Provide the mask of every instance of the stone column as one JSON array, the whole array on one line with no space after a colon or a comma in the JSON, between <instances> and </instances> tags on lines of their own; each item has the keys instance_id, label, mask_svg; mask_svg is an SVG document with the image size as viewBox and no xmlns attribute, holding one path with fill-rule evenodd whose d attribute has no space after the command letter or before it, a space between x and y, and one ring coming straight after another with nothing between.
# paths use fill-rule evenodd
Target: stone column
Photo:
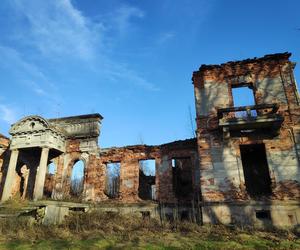
<instances>
[{"instance_id":1,"label":"stone column","mask_svg":"<svg viewBox=\"0 0 300 250\"><path fill-rule=\"evenodd\" d=\"M42 149L39 167L38 167L36 175L35 183L34 188L33 199L36 200L41 199L43 196L43 192L44 188L45 178L47 170L48 156L49 152L49 148L44 147Z\"/></svg>"},{"instance_id":2,"label":"stone column","mask_svg":"<svg viewBox=\"0 0 300 250\"><path fill-rule=\"evenodd\" d=\"M11 155L7 173L3 191L1 200L2 202L7 200L11 197L12 185L13 187L16 171L17 161L19 153L18 149L13 149Z\"/></svg>"}]
</instances>

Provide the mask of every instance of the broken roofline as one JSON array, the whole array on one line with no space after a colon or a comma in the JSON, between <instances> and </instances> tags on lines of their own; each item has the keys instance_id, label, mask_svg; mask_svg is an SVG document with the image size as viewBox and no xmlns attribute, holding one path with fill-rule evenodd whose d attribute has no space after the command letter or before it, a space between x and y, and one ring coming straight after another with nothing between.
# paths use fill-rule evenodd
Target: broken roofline
<instances>
[{"instance_id":1,"label":"broken roofline","mask_svg":"<svg viewBox=\"0 0 300 250\"><path fill-rule=\"evenodd\" d=\"M264 62L273 61L288 60L289 58L292 54L288 52L286 52L282 53L268 54L264 56L259 58L255 57L254 58L250 58L243 60L233 61L229 61L225 63L219 64L214 64L210 65L202 64L199 69L198 71L194 71L193 74L193 75L201 73L205 71L207 71L217 69L223 69L227 67L232 67L246 65L252 63L260 63Z\"/></svg>"},{"instance_id":2,"label":"broken roofline","mask_svg":"<svg viewBox=\"0 0 300 250\"><path fill-rule=\"evenodd\" d=\"M119 147L115 147L101 148L99 151L103 153L111 150L130 149L128 150L135 149L140 149L142 150L146 148L152 148L175 147L184 147L188 146L192 147L196 146L196 138L188 138L190 139L179 140L173 141L171 142L158 145L154 145L140 144L123 146Z\"/></svg>"}]
</instances>

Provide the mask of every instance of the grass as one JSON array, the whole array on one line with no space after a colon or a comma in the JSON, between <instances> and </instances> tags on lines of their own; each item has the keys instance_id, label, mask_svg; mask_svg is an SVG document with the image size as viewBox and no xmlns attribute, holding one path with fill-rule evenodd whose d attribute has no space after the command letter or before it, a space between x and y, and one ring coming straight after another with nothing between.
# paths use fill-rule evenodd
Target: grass
<instances>
[{"instance_id":1,"label":"grass","mask_svg":"<svg viewBox=\"0 0 300 250\"><path fill-rule=\"evenodd\" d=\"M246 229L234 229L219 225L213 226L208 225L202 226L189 222L173 223L151 219L144 219L140 217L120 215L116 213L104 213L96 212L86 213L76 212L67 218L63 225L48 226L34 223L30 223L25 219L2 219L0 222L0 249L92 249L300 249L300 240L297 235L289 231L284 230L278 231L258 231L250 228Z\"/></svg>"}]
</instances>

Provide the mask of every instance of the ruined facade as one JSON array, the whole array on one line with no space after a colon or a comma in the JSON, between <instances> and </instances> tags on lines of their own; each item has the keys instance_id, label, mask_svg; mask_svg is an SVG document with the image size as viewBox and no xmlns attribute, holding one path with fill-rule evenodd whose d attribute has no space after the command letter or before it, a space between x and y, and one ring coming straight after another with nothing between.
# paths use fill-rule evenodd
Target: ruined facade
<instances>
[{"instance_id":1,"label":"ruined facade","mask_svg":"<svg viewBox=\"0 0 300 250\"><path fill-rule=\"evenodd\" d=\"M38 116L31 116L23 118L12 126L9 132L12 137L9 144L3 148L3 154L8 154L3 161L1 172L2 172L2 177L1 185L2 201L9 199L13 195L17 194L25 198L37 200L42 199L44 195L44 182L49 183L49 176L47 176L47 167L50 162L54 163L56 167L56 172L54 177L47 187L53 186L53 190L48 190L55 199L63 198L65 193L70 189L70 174L72 167L76 161L83 160L86 166L85 177L85 193L87 198L93 194L93 187L90 187L89 180L95 171L97 163L95 161L98 154L98 138L100 131L99 125L102 118L99 114L87 115L57 119L51 119L47 120ZM67 197L71 193L68 191ZM64 190L65 192L59 191Z\"/></svg>"},{"instance_id":2,"label":"ruined facade","mask_svg":"<svg viewBox=\"0 0 300 250\"><path fill-rule=\"evenodd\" d=\"M197 218L206 223L241 223L246 221L250 224L269 223L280 226L300 224L300 168L299 164L300 144L300 113L299 98L293 73L295 65L289 61L290 54L285 53L217 65L202 65L199 70L193 73L193 81L195 93L197 138L173 142L157 146L139 145L114 148L100 149L98 145L102 115L94 114L54 119L45 119L39 116L28 116L13 124L9 132L12 138L0 135L0 186L1 200L5 201L16 195L23 199L40 200L46 198L54 200L74 200L99 204L111 201L119 204L138 203L145 201L169 207L179 206L188 209L197 210ZM242 87L250 88L255 104L246 106L240 106L234 103L233 90ZM84 166L83 188L78 192L72 192L71 176L74 165L81 160ZM154 161L155 174L150 175L143 171L143 165L146 160ZM48 167L50 163L54 164L56 172L50 173ZM118 168L110 178L109 167Z\"/></svg>"},{"instance_id":3,"label":"ruined facade","mask_svg":"<svg viewBox=\"0 0 300 250\"><path fill-rule=\"evenodd\" d=\"M246 218L253 222L256 218L263 217L267 220L277 218L277 223L299 223L300 175L299 157L300 151L300 128L299 124L300 114L299 98L293 73L295 64L289 61L290 53L266 55L261 58L227 63L220 65L203 65L193 75L196 105L197 140L200 163L201 192L203 204L203 221L213 222L232 223ZM255 104L250 106L238 107L233 101L232 89L246 87L252 90Z\"/></svg>"},{"instance_id":4,"label":"ruined facade","mask_svg":"<svg viewBox=\"0 0 300 250\"><path fill-rule=\"evenodd\" d=\"M118 148L100 149L98 145L98 139L102 117L98 114L86 115L47 120L38 116L25 117L11 127L10 133L12 136L11 140L3 136L1 141L2 161L2 179L1 184L2 202L16 195L27 199L39 200L46 197L58 200L72 200L71 183L71 175L73 167L77 161L84 161L84 180L82 194L76 200L97 202L104 201L110 198L106 193L106 164L119 162L121 166L120 171L120 180L118 193L114 200L120 202L137 202L142 200L137 193L147 184L147 178L141 171L139 165L140 161L151 159L155 160L155 176L150 177L155 187L155 200L168 203L174 203L180 201L190 201L193 197L195 184L191 185L192 190L185 197L177 196L175 191L176 185L173 181L174 172L177 168L172 165L172 160L178 162L187 161L179 168L190 174L186 177L189 186L192 182L198 159L196 139L185 140L157 146L138 145ZM47 167L52 161L56 168L54 175L47 173Z\"/></svg>"}]
</instances>

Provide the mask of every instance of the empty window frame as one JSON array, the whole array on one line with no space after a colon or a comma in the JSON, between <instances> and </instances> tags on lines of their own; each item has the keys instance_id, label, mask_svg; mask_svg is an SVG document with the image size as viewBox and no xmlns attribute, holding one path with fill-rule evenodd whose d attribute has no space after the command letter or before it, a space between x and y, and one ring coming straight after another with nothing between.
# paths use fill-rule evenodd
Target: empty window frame
<instances>
[{"instance_id":1,"label":"empty window frame","mask_svg":"<svg viewBox=\"0 0 300 250\"><path fill-rule=\"evenodd\" d=\"M244 86L232 86L232 91L233 103L234 107L248 106L252 106L255 105L255 100L253 88L250 86L246 86L242 85ZM236 117L243 117L247 116L247 115L246 111L240 111L235 113L236 115ZM256 116L256 111L254 110L251 111L251 116Z\"/></svg>"},{"instance_id":2,"label":"empty window frame","mask_svg":"<svg viewBox=\"0 0 300 250\"><path fill-rule=\"evenodd\" d=\"M47 172L45 180L44 189L44 196L48 198L51 198L54 186L54 176L56 171L56 167L54 163L55 162L50 162L47 167Z\"/></svg>"},{"instance_id":3,"label":"empty window frame","mask_svg":"<svg viewBox=\"0 0 300 250\"><path fill-rule=\"evenodd\" d=\"M256 214L256 218L260 220L271 220L271 214L270 210L259 210L254 214Z\"/></svg>"},{"instance_id":4,"label":"empty window frame","mask_svg":"<svg viewBox=\"0 0 300 250\"><path fill-rule=\"evenodd\" d=\"M111 199L117 198L119 197L120 181L120 169L121 165L120 162L115 162L113 163L107 163L106 166L106 171L105 190L105 194Z\"/></svg>"},{"instance_id":5,"label":"empty window frame","mask_svg":"<svg viewBox=\"0 0 300 250\"><path fill-rule=\"evenodd\" d=\"M147 160L140 160L139 163L139 183L138 194L141 199L146 200L155 200L156 198L156 185L155 187L156 179L155 161L154 159L151 159Z\"/></svg>"},{"instance_id":6,"label":"empty window frame","mask_svg":"<svg viewBox=\"0 0 300 250\"><path fill-rule=\"evenodd\" d=\"M73 165L71 177L71 182L70 193L72 196L79 197L82 195L84 183L84 162L81 160L77 160L79 161L76 161L74 165Z\"/></svg>"},{"instance_id":7,"label":"empty window frame","mask_svg":"<svg viewBox=\"0 0 300 250\"><path fill-rule=\"evenodd\" d=\"M47 168L47 173L50 175L54 175L56 171L56 167L54 163L52 162L51 161Z\"/></svg>"}]
</instances>

